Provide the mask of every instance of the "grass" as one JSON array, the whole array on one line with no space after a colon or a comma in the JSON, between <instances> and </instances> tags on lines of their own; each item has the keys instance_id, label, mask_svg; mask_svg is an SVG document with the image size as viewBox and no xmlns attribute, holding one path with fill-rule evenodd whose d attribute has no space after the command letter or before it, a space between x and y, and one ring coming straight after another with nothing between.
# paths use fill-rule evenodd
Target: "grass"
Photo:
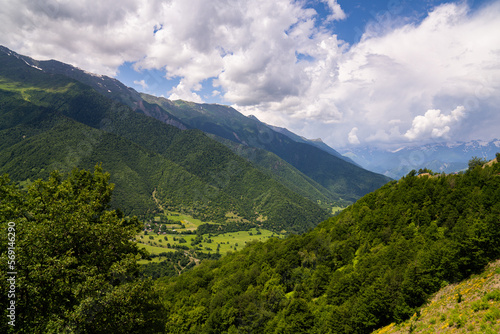
<instances>
[{"instance_id":1,"label":"grass","mask_svg":"<svg viewBox=\"0 0 500 334\"><path fill-rule=\"evenodd\" d=\"M183 225L184 225L186 230L195 231L199 225L206 224L214 224L211 222L204 222L200 220L187 215L175 212L169 212L166 216L169 220L176 221L177 221Z\"/></svg>"},{"instance_id":2,"label":"grass","mask_svg":"<svg viewBox=\"0 0 500 334\"><path fill-rule=\"evenodd\" d=\"M24 85L19 82L14 82L0 76L0 89L2 90L20 93L24 100L30 101L31 96L31 92L40 92L40 91L48 93L65 93L75 84L69 83L63 86L57 87L42 87L42 85L36 87Z\"/></svg>"},{"instance_id":3,"label":"grass","mask_svg":"<svg viewBox=\"0 0 500 334\"><path fill-rule=\"evenodd\" d=\"M179 222L179 224L164 224L170 229L174 229L180 234L161 234L159 235L149 231L146 235L143 230L135 239L139 246L145 249L151 254L157 255L163 252L173 252L177 250L173 245L179 245L186 246L190 249L201 251L205 253L216 253L218 247L220 255L224 255L230 252L240 250L248 243L252 241L264 241L274 237L283 237L283 235L267 230L254 228L248 231L241 231L216 235L206 234L202 235L203 239L200 243L194 246L190 244L197 238L197 234L191 234L181 233L184 231L190 231L194 232L201 224L215 224L211 222L204 222L187 215L175 212L168 212L167 214L154 217L154 222L159 223L163 217L173 221ZM164 259L159 257L153 257L152 262L159 262ZM139 263L148 263L151 261L145 260L140 260ZM180 243L181 238L187 241ZM166 245L170 243L170 248Z\"/></svg>"},{"instance_id":4,"label":"grass","mask_svg":"<svg viewBox=\"0 0 500 334\"><path fill-rule=\"evenodd\" d=\"M342 210L346 208L344 207L335 206L331 208L331 214L333 215L337 213L342 211Z\"/></svg>"},{"instance_id":5,"label":"grass","mask_svg":"<svg viewBox=\"0 0 500 334\"><path fill-rule=\"evenodd\" d=\"M248 242L256 240L259 241L264 241L272 237L280 237L282 236L268 230L260 230L261 234L257 236L257 231L255 228L248 231L242 231L236 232L217 235L212 237L213 242L210 244L206 243L202 243L202 246L205 247L217 248L217 245L220 245L220 253L225 254L230 251L241 250ZM204 235L205 238L208 235Z\"/></svg>"},{"instance_id":6,"label":"grass","mask_svg":"<svg viewBox=\"0 0 500 334\"><path fill-rule=\"evenodd\" d=\"M403 333L469 333L486 334L500 333L500 259L487 267L484 272L460 283L447 286L439 291L420 311L420 318L415 314L411 319L398 325L392 324L374 332L374 334Z\"/></svg>"},{"instance_id":7,"label":"grass","mask_svg":"<svg viewBox=\"0 0 500 334\"><path fill-rule=\"evenodd\" d=\"M264 241L272 237L282 237L282 236L268 230L264 230L260 229L261 234L257 234L257 229L254 228L248 231L242 231L210 236L209 234L204 234L202 242L195 246L190 245L198 235L194 234L166 234L156 235L149 233L145 236L143 231L135 238L139 245L144 248L151 254L157 254L170 251L175 251L175 248L167 248L167 244L173 245L183 245L189 247L189 249L197 249L204 252L215 253L219 245L219 252L223 255L230 251L234 251L242 249L248 243L255 240L260 241ZM180 243L181 238L187 241L186 243ZM166 236L168 240L164 240Z\"/></svg>"}]
</instances>

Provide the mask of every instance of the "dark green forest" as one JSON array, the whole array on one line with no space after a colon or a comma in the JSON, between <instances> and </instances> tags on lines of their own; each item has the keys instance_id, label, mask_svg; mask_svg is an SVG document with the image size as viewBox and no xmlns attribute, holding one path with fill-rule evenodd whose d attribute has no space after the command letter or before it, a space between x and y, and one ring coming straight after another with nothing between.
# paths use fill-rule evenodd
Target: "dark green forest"
<instances>
[{"instance_id":1,"label":"dark green forest","mask_svg":"<svg viewBox=\"0 0 500 334\"><path fill-rule=\"evenodd\" d=\"M159 105L163 114L172 115L188 125L219 137L223 143L233 148L235 143L242 144L247 147L263 149L276 155L306 177L303 183L313 179L314 184L310 183L307 187L313 187L321 191L322 196L312 195L318 198L327 197L329 201L338 203L353 202L363 195L376 189L390 180L386 177L366 170L345 160L340 154L332 155L316 146L297 141L281 133L274 131L270 127L254 118L244 116L233 108L226 106L214 104L199 104L180 100L173 101L141 93L142 98L149 103ZM254 152L250 150L250 159L264 164L269 157L253 157ZM248 149L235 151L245 157L249 157Z\"/></svg>"},{"instance_id":2,"label":"dark green forest","mask_svg":"<svg viewBox=\"0 0 500 334\"><path fill-rule=\"evenodd\" d=\"M165 310L159 299L159 295L150 279L141 279L137 259L146 256L131 239L136 235L140 224L137 218L124 219L119 212L110 209L109 204L113 187L109 182L109 176L98 166L93 173L83 170L74 170L66 177L54 171L48 180L34 182L27 192L15 187L6 176L0 177L0 218L1 224L0 245L1 249L0 262L6 266L12 255L7 247L14 247L14 262L9 272L15 272L15 285L14 296L9 297L9 287L7 279L14 276L4 269L0 270L2 317L0 332L5 333L145 333L162 332L164 327L163 320ZM15 300L15 327L7 325L7 306ZM14 241L8 239L8 222L14 222Z\"/></svg>"},{"instance_id":3,"label":"dark green forest","mask_svg":"<svg viewBox=\"0 0 500 334\"><path fill-rule=\"evenodd\" d=\"M198 129L203 131L230 148L236 153L293 191L328 209L339 206L346 206L365 194L376 189L387 182L389 178L366 170L356 165L325 144L306 140L290 132L285 135L252 117L247 117L230 107L214 104L198 104L180 100L173 101L139 93L115 79L106 76L94 75L72 66L55 60L39 61L19 54L0 46L0 71L5 77L16 82L34 82L34 86L50 88L56 78L71 79L74 88L80 89L82 85L99 94L102 100L112 101L115 107L126 106L136 113L182 129ZM129 118L127 113L120 112L109 118L104 108L100 116L95 117L96 111L85 116L85 101L89 96L79 98L83 102L83 109L79 101L66 108L66 112L83 123L109 132L120 131L120 136L124 136L142 146L146 143L155 150L162 147L162 138L154 139L158 131L142 127L143 132L137 132L133 125L137 118ZM23 96L28 98L35 91L29 88ZM121 123L117 126L113 126L119 114ZM95 107L100 108L101 104L96 101ZM73 108L78 111L78 115L72 112ZM233 149L239 145L239 149Z\"/></svg>"},{"instance_id":4,"label":"dark green forest","mask_svg":"<svg viewBox=\"0 0 500 334\"><path fill-rule=\"evenodd\" d=\"M204 262L201 266L177 279L163 279L158 282L164 304L170 310L167 320L167 332L178 333L368 333L381 326L407 319L436 291L450 283L457 282L483 269L486 264L500 256L500 164L482 169L480 165L460 175L418 176L415 171L398 181L394 181L374 192L365 196L339 215L322 223L310 233L264 243L255 243L218 261Z\"/></svg>"},{"instance_id":5,"label":"dark green forest","mask_svg":"<svg viewBox=\"0 0 500 334\"><path fill-rule=\"evenodd\" d=\"M55 333L60 332L103 333L368 333L381 326L407 319L436 291L482 270L486 264L500 257L500 163L488 166L474 165L467 172L454 175L418 175L416 171L365 196L340 214L325 221L309 233L254 243L219 260L203 260L201 264L177 277L153 280L145 278L136 261L145 256L130 239L138 232L139 221L135 218L127 219L109 206L113 188L109 183L110 176L97 166L95 171L74 170L66 177L56 172L46 181L35 181L26 192L15 186L6 176L0 178L0 218L3 231L8 231L8 221L16 222L16 279L17 331L24 333ZM1 262L8 263L7 232L1 238ZM6 273L2 272L1 305L8 305ZM8 330L4 321L2 331Z\"/></svg>"}]
</instances>

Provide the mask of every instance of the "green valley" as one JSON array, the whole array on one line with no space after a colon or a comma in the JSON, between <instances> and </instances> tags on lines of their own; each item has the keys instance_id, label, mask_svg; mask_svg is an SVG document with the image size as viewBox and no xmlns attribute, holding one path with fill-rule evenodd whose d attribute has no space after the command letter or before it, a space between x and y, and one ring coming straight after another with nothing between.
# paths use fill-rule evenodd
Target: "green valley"
<instances>
[{"instance_id":1,"label":"green valley","mask_svg":"<svg viewBox=\"0 0 500 334\"><path fill-rule=\"evenodd\" d=\"M493 331L496 319L496 290L470 292L474 285L463 280L480 273L486 265L500 257L498 217L500 213L500 163L474 166L464 174L431 176L414 172L367 195L335 217L328 219L310 232L299 235L249 242L242 250L233 251L243 232L231 232L206 236L187 233L187 228L218 225L192 221L188 224L189 217L174 213L151 217L154 222L187 227L176 229L176 234L142 235L150 243L146 248L169 242L173 245L189 245L203 248L218 245L234 249L217 261L207 256L196 266L198 260L185 251L166 252L157 255L169 260L138 267L137 259L149 257L133 240L145 226L135 218L124 218L120 211L110 210L111 191L110 178L98 165L93 173L74 169L67 177L53 172L47 181L36 181L24 192L3 176L0 180L0 217L2 226L11 220L16 227L18 256L19 294L32 297L19 300L19 318L23 319L22 328L30 332L60 331L64 328L95 333L139 331L146 332L220 333L245 332L368 333L378 328L408 320L413 331L424 328L412 315L421 314L423 320L428 311L420 310L440 288L459 282L457 293L461 305L443 319L429 318L428 324L458 328L471 328L460 312L469 312L472 317L481 317L479 328ZM2 262L8 257L6 234L2 234L1 244ZM126 310L127 321L117 321L118 309ZM251 228L247 236L264 237ZM25 315L34 313L39 315L32 320ZM145 276L162 277L153 282ZM0 296L5 303L6 293ZM7 282L4 271L2 281Z\"/></svg>"}]
</instances>

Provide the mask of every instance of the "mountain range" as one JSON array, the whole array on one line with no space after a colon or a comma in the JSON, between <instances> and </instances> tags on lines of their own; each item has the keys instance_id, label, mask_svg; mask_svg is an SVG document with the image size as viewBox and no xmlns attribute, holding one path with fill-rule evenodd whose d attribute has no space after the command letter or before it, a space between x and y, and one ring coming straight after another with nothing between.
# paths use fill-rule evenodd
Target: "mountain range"
<instances>
[{"instance_id":1,"label":"mountain range","mask_svg":"<svg viewBox=\"0 0 500 334\"><path fill-rule=\"evenodd\" d=\"M227 106L210 104L198 104L179 100L175 101L144 94L140 94L148 103L156 104L162 108L164 112L173 115L187 125L204 131L247 147L263 149L276 155L325 188L321 191L334 201L352 202L364 194L375 189L380 185L390 180L366 170L354 164L334 150L318 143L306 140L296 135L286 134L273 130L273 128L253 117L246 117L233 108Z\"/></svg>"},{"instance_id":2,"label":"mountain range","mask_svg":"<svg viewBox=\"0 0 500 334\"><path fill-rule=\"evenodd\" d=\"M407 320L399 329L410 333L436 330L498 332L500 296L497 289L487 291L478 286L500 271L492 268L471 286L465 279L481 273L487 264L500 258L500 154L487 164L473 166L458 174L409 173L398 181L367 171L332 152L320 142L307 140L282 129L270 127L254 117L245 117L231 107L175 101L140 94L113 79L89 73L55 61L40 62L1 47L0 52L0 173L10 173L10 179L0 176L0 213L2 229L17 232L0 234L0 258L6 263L15 244L16 273L0 271L4 319L14 314L6 307L13 304L8 292L16 291L16 329L2 321L1 332L47 333L51 332L114 333L349 333L385 333ZM132 239L142 225L133 215L150 218L161 208L188 213L201 219L229 225L235 220L292 236L249 242L241 251L231 252L218 261L206 260L178 277L147 279L141 276L137 260L146 255ZM457 282L452 311L426 320L426 314L437 311L421 308L441 289ZM351 198L358 200L334 217L328 217L331 205L348 203ZM448 152L493 146L498 142L448 147ZM358 199L358 195L380 183L384 185ZM418 168L417 158L411 161L412 170ZM97 165L93 173L73 167L89 169ZM51 175L47 181L31 181ZM389 153L406 152L404 148Z\"/></svg>"},{"instance_id":3,"label":"mountain range","mask_svg":"<svg viewBox=\"0 0 500 334\"><path fill-rule=\"evenodd\" d=\"M350 203L387 182L388 178L368 171L354 165L331 149L320 148L304 140L296 141L251 117L244 116L232 108L226 106L173 101L141 94L112 78L89 73L58 61L36 61L1 46L0 51L0 137L0 173L9 173L14 180L24 182L47 176L53 168L67 171L74 167L89 168L99 162L112 176L112 180L116 185L114 205L123 209L126 214L148 215L158 210L158 200L166 208L186 211L203 219L224 222L229 216L260 224L275 231L302 232L312 227L326 217L329 207Z\"/></svg>"},{"instance_id":4,"label":"mountain range","mask_svg":"<svg viewBox=\"0 0 500 334\"><path fill-rule=\"evenodd\" d=\"M454 173L468 169L468 162L472 157L476 157L487 160L491 160L500 149L500 140L495 139L490 141L475 141L451 143L437 143L418 146L406 146L391 150L387 149L381 149L370 147L356 147L347 149L342 151L345 156L350 158L361 166L368 169L385 175L392 178L397 179L407 174L412 170L417 170L426 168L435 172Z\"/></svg>"}]
</instances>

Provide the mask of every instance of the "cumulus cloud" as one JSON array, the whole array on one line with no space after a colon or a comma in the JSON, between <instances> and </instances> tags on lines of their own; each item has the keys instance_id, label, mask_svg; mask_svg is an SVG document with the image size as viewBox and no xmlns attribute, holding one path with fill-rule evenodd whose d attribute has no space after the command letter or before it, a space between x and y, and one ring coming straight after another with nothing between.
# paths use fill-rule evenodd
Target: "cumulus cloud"
<instances>
[{"instance_id":1,"label":"cumulus cloud","mask_svg":"<svg viewBox=\"0 0 500 334\"><path fill-rule=\"evenodd\" d=\"M177 80L178 84L163 95L198 102L203 101L201 84L210 80L222 99L246 114L253 114L264 121L287 127L305 136L322 138L335 146L372 142L372 144L431 139L456 139L455 127L460 126L466 109L470 122L466 136L476 138L496 135L500 117L496 107L500 104L500 23L500 1L493 1L472 14L465 2L444 4L432 10L421 22L374 25L369 25L359 43L350 46L338 38L333 31L326 28L313 9L303 7L304 1L280 0L233 0L169 0L123 0L120 5L92 0L69 1L39 0L0 0L0 43L18 52L40 59L54 58L102 74L114 75L124 62L134 63L137 70L155 69L164 71L166 78ZM349 19L336 0L322 0L330 10L326 22ZM444 114L438 110L451 110L459 105L464 106L464 110ZM409 129L402 135L398 129Z\"/></svg>"},{"instance_id":2,"label":"cumulus cloud","mask_svg":"<svg viewBox=\"0 0 500 334\"><path fill-rule=\"evenodd\" d=\"M331 14L328 16L327 20L342 20L346 18L346 15L339 4L338 4L337 0L321 0L325 3L326 3L331 11Z\"/></svg>"},{"instance_id":3,"label":"cumulus cloud","mask_svg":"<svg viewBox=\"0 0 500 334\"><path fill-rule=\"evenodd\" d=\"M356 145L360 144L360 142L358 138L356 132L357 134L358 129L359 128L355 127L353 128L352 128L348 135L348 140L350 144Z\"/></svg>"},{"instance_id":4,"label":"cumulus cloud","mask_svg":"<svg viewBox=\"0 0 500 334\"><path fill-rule=\"evenodd\" d=\"M500 3L496 2L471 15L466 4L447 4L436 8L419 24L403 24L394 29L381 29L383 35L369 30L358 44L347 46L333 36L315 35L316 44L310 46L309 53L315 60L304 65L299 95L290 95L273 103L254 103L241 110L255 115L265 121L276 118L276 114L281 114L292 129L306 136L321 137L333 145L352 144L348 137L354 127L359 129L357 136L359 142L375 145L398 144L409 140L426 142L440 140L464 140L485 137L493 138L496 134L495 126L500 120L496 107L500 101L500 54L497 47L500 43L500 35L492 32L500 29L500 23L497 18L500 14ZM461 125L456 119L443 126L437 125L428 133L414 129L403 135L399 129L411 128L416 117L425 117L421 111L437 109L453 110L458 105L463 105L471 116L466 130L452 131L454 125ZM441 114L441 120L445 121L447 115ZM331 124L336 124L333 132Z\"/></svg>"},{"instance_id":5,"label":"cumulus cloud","mask_svg":"<svg viewBox=\"0 0 500 334\"><path fill-rule=\"evenodd\" d=\"M0 0L0 20L3 24L0 28L0 43L20 53L25 54L37 59L55 59L75 65L89 71L110 75L115 75L119 66L126 61L135 61L143 56L143 50L153 41L152 30L153 21L150 12L155 11L156 4L152 1L148 9L141 6L140 2L133 0L121 1L119 6L112 2L83 0L79 1L65 1L43 0L38 1L24 0L13 1L5 0Z\"/></svg>"},{"instance_id":6,"label":"cumulus cloud","mask_svg":"<svg viewBox=\"0 0 500 334\"><path fill-rule=\"evenodd\" d=\"M423 116L421 115L415 117L412 122L412 127L403 135L410 140L430 137L437 138L447 136L451 130L450 126L455 124L462 120L465 116L465 108L460 105L448 115L441 114L441 110L433 109L427 111Z\"/></svg>"},{"instance_id":7,"label":"cumulus cloud","mask_svg":"<svg viewBox=\"0 0 500 334\"><path fill-rule=\"evenodd\" d=\"M438 7L419 24L406 24L378 36L369 30L361 41L337 58L332 72L337 74L334 80L321 80L324 92L329 91L331 100L343 114L344 130L329 134L325 131L328 143L339 143L354 125L366 136L359 136L360 142L377 144L405 142L410 139L414 141L461 140L480 138L490 139L496 137L495 126L500 120L496 106L500 101L500 61L498 48L500 36L492 32L500 29L500 22L496 19L500 13L500 3L496 2L475 13L470 14L465 4L449 4ZM432 127L430 134L418 128L422 110L438 109L443 110L453 110L458 105L463 105L471 116L466 128L462 127L460 133L453 131L453 124L459 126L457 110L448 124ZM400 128L413 128L403 136L390 120L397 120ZM435 120L446 122L447 118L441 114ZM427 120L436 112L431 112L421 117Z\"/></svg>"}]
</instances>

